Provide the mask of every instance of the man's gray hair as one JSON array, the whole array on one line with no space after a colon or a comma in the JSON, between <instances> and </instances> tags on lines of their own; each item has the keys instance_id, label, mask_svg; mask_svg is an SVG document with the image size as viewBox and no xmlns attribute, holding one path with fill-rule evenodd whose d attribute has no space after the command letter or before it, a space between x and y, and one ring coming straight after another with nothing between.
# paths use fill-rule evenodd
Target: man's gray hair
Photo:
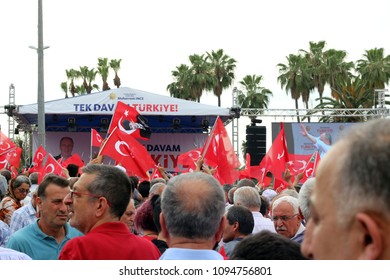
<instances>
[{"instance_id":1,"label":"man's gray hair","mask_svg":"<svg viewBox=\"0 0 390 280\"><path fill-rule=\"evenodd\" d=\"M172 236L190 238L197 238L208 239L214 236L217 231L225 211L225 196L221 186L217 180L210 175L199 172L192 172L179 175L170 179L162 194L161 207L165 219L167 230Z\"/></svg>"},{"instance_id":2,"label":"man's gray hair","mask_svg":"<svg viewBox=\"0 0 390 280\"><path fill-rule=\"evenodd\" d=\"M310 208L310 198L312 191L315 186L315 178L313 177L307 179L302 186L298 195L298 197L299 207L305 220L306 220L307 222L310 217L311 213Z\"/></svg>"},{"instance_id":3,"label":"man's gray hair","mask_svg":"<svg viewBox=\"0 0 390 280\"><path fill-rule=\"evenodd\" d=\"M341 167L338 174L330 174L330 176L338 176L338 183L333 191L333 195L341 224L347 225L351 221L353 216L360 211L366 211L373 212L390 219L390 174L389 170L390 162L390 119L377 119L361 124L354 125L344 137L339 140L345 148L342 155L337 159Z\"/></svg>"},{"instance_id":4,"label":"man's gray hair","mask_svg":"<svg viewBox=\"0 0 390 280\"><path fill-rule=\"evenodd\" d=\"M278 198L273 202L272 207L272 213L276 207L279 206L280 203L285 202L289 204L293 209L294 214L298 214L299 212L299 206L298 199L292 196L286 195L285 195Z\"/></svg>"},{"instance_id":5,"label":"man's gray hair","mask_svg":"<svg viewBox=\"0 0 390 280\"><path fill-rule=\"evenodd\" d=\"M256 188L249 186L245 186L237 189L234 193L234 204L237 205L241 205L247 208L260 208L261 206L261 199L258 191Z\"/></svg>"}]
</instances>

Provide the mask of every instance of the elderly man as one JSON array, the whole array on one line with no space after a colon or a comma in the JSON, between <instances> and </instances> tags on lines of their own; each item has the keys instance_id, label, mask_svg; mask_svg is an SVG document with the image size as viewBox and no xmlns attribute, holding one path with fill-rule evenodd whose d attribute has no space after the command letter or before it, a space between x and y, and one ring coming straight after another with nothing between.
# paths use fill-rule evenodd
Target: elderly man
<instances>
[{"instance_id":1,"label":"elderly man","mask_svg":"<svg viewBox=\"0 0 390 280\"><path fill-rule=\"evenodd\" d=\"M60 254L59 259L86 260L135 260L158 259L160 254L157 248L149 241L130 232L126 224L119 221L129 204L131 193L131 183L126 173L116 167L100 164L90 164L82 169L83 173L75 184L70 194L65 198L65 202L68 206L69 210L70 224L86 235L70 240L63 249Z\"/></svg>"},{"instance_id":2,"label":"elderly man","mask_svg":"<svg viewBox=\"0 0 390 280\"><path fill-rule=\"evenodd\" d=\"M167 186L162 193L160 221L163 236L165 236L169 249L166 250L160 259L165 260L222 260L224 257L212 249L221 239L225 221L224 215L225 203L225 197L221 186L217 180L210 175L200 172L192 172L179 175L169 180Z\"/></svg>"},{"instance_id":3,"label":"elderly man","mask_svg":"<svg viewBox=\"0 0 390 280\"><path fill-rule=\"evenodd\" d=\"M280 197L273 202L272 207L272 219L274 223L275 229L277 233L301 244L304 236L305 228L302 223L302 217L299 212L299 206L298 199L291 196L286 195Z\"/></svg>"},{"instance_id":4,"label":"elderly man","mask_svg":"<svg viewBox=\"0 0 390 280\"><path fill-rule=\"evenodd\" d=\"M390 174L389 170L390 162L390 119L381 119L354 125L346 136L340 139L320 162L316 175L316 183L311 200L311 217L307 224L305 236L301 249L306 256L317 259L390 259Z\"/></svg>"},{"instance_id":5,"label":"elderly man","mask_svg":"<svg viewBox=\"0 0 390 280\"><path fill-rule=\"evenodd\" d=\"M261 203L261 199L259 194L256 188L249 186L245 186L237 189L234 193L234 205L240 205L245 207L249 209L252 213L254 220L254 227L252 233L254 234L261 231L266 230L273 232L275 232L274 226L271 220L267 218L263 217L264 216L260 213Z\"/></svg>"}]
</instances>

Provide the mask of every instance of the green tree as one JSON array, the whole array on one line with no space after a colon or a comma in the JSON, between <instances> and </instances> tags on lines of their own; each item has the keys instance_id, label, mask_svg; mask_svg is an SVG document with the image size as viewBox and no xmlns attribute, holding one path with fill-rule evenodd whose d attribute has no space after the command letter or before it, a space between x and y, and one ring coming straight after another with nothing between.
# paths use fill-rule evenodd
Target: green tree
<instances>
[{"instance_id":1,"label":"green tree","mask_svg":"<svg viewBox=\"0 0 390 280\"><path fill-rule=\"evenodd\" d=\"M87 80L87 84L86 89L87 94L89 94L91 93L93 89L98 90L99 90L99 86L96 84L92 84L95 79L97 74L98 74L98 70L97 72L94 68L88 70L86 80Z\"/></svg>"},{"instance_id":2,"label":"green tree","mask_svg":"<svg viewBox=\"0 0 390 280\"><path fill-rule=\"evenodd\" d=\"M303 56L299 55L290 54L287 58L287 64L280 63L276 65L279 67L279 72L280 74L277 79L280 84L282 89L285 88L287 95L290 91L291 96L295 101L295 108L297 109L299 108L298 101L301 96L301 92L300 87L302 78L301 67ZM297 111L297 119L299 123L299 114Z\"/></svg>"},{"instance_id":3,"label":"green tree","mask_svg":"<svg viewBox=\"0 0 390 280\"><path fill-rule=\"evenodd\" d=\"M68 85L66 81L64 83L63 81L60 85L61 89L63 90L65 94L65 98L68 98Z\"/></svg>"},{"instance_id":4,"label":"green tree","mask_svg":"<svg viewBox=\"0 0 390 280\"><path fill-rule=\"evenodd\" d=\"M113 70L115 74L115 76L113 80L115 86L118 88L121 86L121 81L118 75L118 70L119 72L120 68L121 59L115 60L117 59L114 59L110 60L110 66Z\"/></svg>"},{"instance_id":5,"label":"green tree","mask_svg":"<svg viewBox=\"0 0 390 280\"><path fill-rule=\"evenodd\" d=\"M212 70L211 65L205 60L204 55L193 54L189 56L189 58L191 65L189 70L189 74L186 78L186 83L190 90L192 98L196 98L197 102L199 102L204 90L211 90L215 83L215 79L212 74Z\"/></svg>"},{"instance_id":6,"label":"green tree","mask_svg":"<svg viewBox=\"0 0 390 280\"><path fill-rule=\"evenodd\" d=\"M218 49L220 50L210 52L212 53L207 52L206 60L210 65L211 69L213 70L213 74L215 82L213 89L214 95L218 97L218 106L221 107L221 97L223 89L229 88L232 84L235 77L234 72L236 65L236 60L226 55L222 49Z\"/></svg>"},{"instance_id":7,"label":"green tree","mask_svg":"<svg viewBox=\"0 0 390 280\"><path fill-rule=\"evenodd\" d=\"M109 68L110 68L108 64L108 58L98 58L98 72L102 78L103 83L102 90L105 91L110 89L110 88L107 81L109 73Z\"/></svg>"},{"instance_id":8,"label":"green tree","mask_svg":"<svg viewBox=\"0 0 390 280\"><path fill-rule=\"evenodd\" d=\"M82 78L83 82L82 84L85 90L86 88L87 90L88 85L87 83L87 79L89 71L88 67L86 66L81 67L81 65L79 68L80 78Z\"/></svg>"},{"instance_id":9,"label":"green tree","mask_svg":"<svg viewBox=\"0 0 390 280\"><path fill-rule=\"evenodd\" d=\"M354 78L351 72L354 68L354 62L346 62L345 59L347 55L346 51L333 49L330 49L324 52L324 60L326 67L326 80L329 85L331 89L331 93L332 97L337 98L337 94L334 89L337 89L336 83L336 79L348 80Z\"/></svg>"},{"instance_id":10,"label":"green tree","mask_svg":"<svg viewBox=\"0 0 390 280\"><path fill-rule=\"evenodd\" d=\"M310 47L309 51L301 50L299 51L303 52L306 59L309 65L305 70L312 75L312 80L313 78L315 88L317 88L319 95L320 99L319 99L322 104L322 99L325 86L326 82L326 74L327 72L326 65L324 62L324 56L323 52L326 42L324 41L316 42L309 42Z\"/></svg>"},{"instance_id":11,"label":"green tree","mask_svg":"<svg viewBox=\"0 0 390 280\"><path fill-rule=\"evenodd\" d=\"M374 99L375 89L384 89L386 84L388 84L390 77L390 56L385 56L383 48L373 48L375 49L366 50L363 56L364 58L357 61L357 71L361 76L363 80L367 81L369 89L371 93L372 99Z\"/></svg>"},{"instance_id":12,"label":"green tree","mask_svg":"<svg viewBox=\"0 0 390 280\"><path fill-rule=\"evenodd\" d=\"M314 109L314 111L324 109L344 109L367 108L371 108L373 104L370 92L367 82L357 77L351 79L339 78L336 81L336 87L334 90L335 98L331 97L323 97L323 103L318 104ZM353 116L356 112L353 110L346 110L345 114L353 115L344 117L336 116L332 116L335 114L331 114L320 118L320 121L325 122L359 122L366 121L368 118L357 116Z\"/></svg>"},{"instance_id":13,"label":"green tree","mask_svg":"<svg viewBox=\"0 0 390 280\"><path fill-rule=\"evenodd\" d=\"M239 106L243 108L262 108L266 109L268 106L272 92L268 89L261 86L261 84L263 77L260 75L248 75L243 78L243 80L239 82L243 89L239 91L237 98Z\"/></svg>"},{"instance_id":14,"label":"green tree","mask_svg":"<svg viewBox=\"0 0 390 280\"><path fill-rule=\"evenodd\" d=\"M188 75L190 75L190 67L184 64L180 64L182 65L176 67L176 68L177 69L172 71L172 75L174 78L174 82L173 82L167 86L167 90L169 91L171 97L179 98L187 100L196 101L196 97L191 96L191 92L189 87L188 84Z\"/></svg>"},{"instance_id":15,"label":"green tree","mask_svg":"<svg viewBox=\"0 0 390 280\"><path fill-rule=\"evenodd\" d=\"M66 74L69 81L70 81L69 86L69 91L72 95L72 97L74 97L76 93L76 87L74 83L74 80L78 78L80 75L78 71L74 69L68 69L70 70L66 70Z\"/></svg>"}]
</instances>

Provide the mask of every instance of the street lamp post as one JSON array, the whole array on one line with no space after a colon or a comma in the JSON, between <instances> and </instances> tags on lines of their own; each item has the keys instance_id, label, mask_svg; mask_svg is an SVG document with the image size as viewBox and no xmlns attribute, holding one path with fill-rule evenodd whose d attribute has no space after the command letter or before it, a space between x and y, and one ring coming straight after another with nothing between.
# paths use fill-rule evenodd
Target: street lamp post
<instances>
[{"instance_id":1,"label":"street lamp post","mask_svg":"<svg viewBox=\"0 0 390 280\"><path fill-rule=\"evenodd\" d=\"M28 46L31 48L36 50L38 55L38 95L37 99L38 107L38 135L39 145L42 145L45 149L45 109L44 104L45 100L44 95L44 68L43 51L49 47L43 47L43 21L42 4L42 0L38 0L38 47Z\"/></svg>"}]
</instances>

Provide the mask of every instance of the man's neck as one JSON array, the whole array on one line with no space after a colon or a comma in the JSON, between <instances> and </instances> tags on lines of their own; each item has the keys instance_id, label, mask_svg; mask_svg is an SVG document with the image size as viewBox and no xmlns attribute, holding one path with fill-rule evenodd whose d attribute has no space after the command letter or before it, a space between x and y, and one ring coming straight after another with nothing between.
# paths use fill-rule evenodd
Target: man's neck
<instances>
[{"instance_id":1,"label":"man's neck","mask_svg":"<svg viewBox=\"0 0 390 280\"><path fill-rule=\"evenodd\" d=\"M46 225L41 219L38 221L38 225L42 232L56 239L57 243L60 244L64 238L66 234L65 226L58 226L52 227L48 225Z\"/></svg>"},{"instance_id":2,"label":"man's neck","mask_svg":"<svg viewBox=\"0 0 390 280\"><path fill-rule=\"evenodd\" d=\"M215 244L215 240L203 239L191 239L180 237L170 238L168 246L169 245L170 248L178 248L195 249L212 250Z\"/></svg>"}]
</instances>

